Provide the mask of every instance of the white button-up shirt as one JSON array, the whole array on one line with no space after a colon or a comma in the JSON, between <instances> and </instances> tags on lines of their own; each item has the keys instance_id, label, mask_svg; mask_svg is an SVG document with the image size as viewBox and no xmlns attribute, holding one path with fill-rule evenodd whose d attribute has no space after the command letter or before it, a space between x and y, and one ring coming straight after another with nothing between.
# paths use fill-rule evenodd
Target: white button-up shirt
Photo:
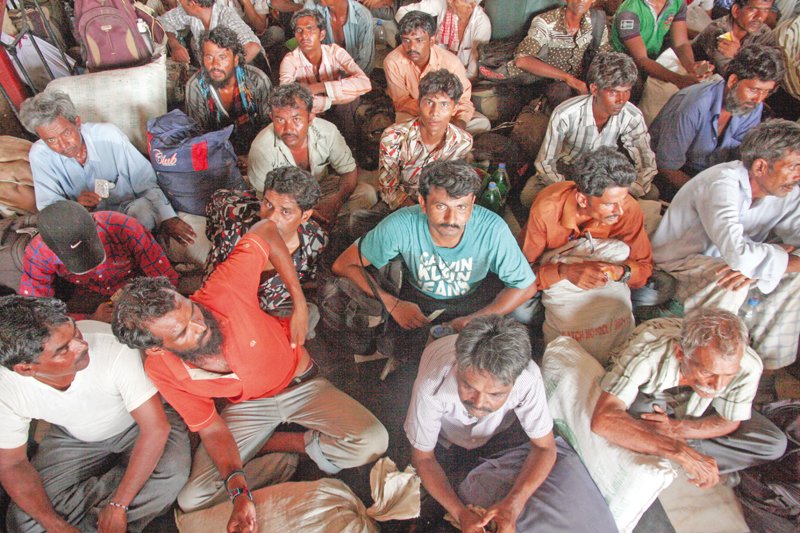
<instances>
[{"instance_id":1,"label":"white button-up shirt","mask_svg":"<svg viewBox=\"0 0 800 533\"><path fill-rule=\"evenodd\" d=\"M800 247L800 189L796 188L784 198L769 195L754 202L747 169L739 160L714 166L698 174L679 190L652 238L654 262L670 270L669 263L682 261L696 254L723 258L730 267L757 281L758 289L767 294L775 288L785 272L788 264L788 253L778 245L766 243L773 235L786 244Z\"/></svg>"}]
</instances>

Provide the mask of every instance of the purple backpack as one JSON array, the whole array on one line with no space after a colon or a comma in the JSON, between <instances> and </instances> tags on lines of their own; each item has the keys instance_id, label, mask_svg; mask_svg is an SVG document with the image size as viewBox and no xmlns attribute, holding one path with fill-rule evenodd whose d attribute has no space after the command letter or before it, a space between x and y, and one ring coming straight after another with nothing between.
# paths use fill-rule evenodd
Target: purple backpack
<instances>
[{"instance_id":1,"label":"purple backpack","mask_svg":"<svg viewBox=\"0 0 800 533\"><path fill-rule=\"evenodd\" d=\"M87 68L91 71L96 71L141 65L149 61L151 54L143 37L139 32L137 25L137 14L129 0L75 0L75 20L77 35L82 44Z\"/></svg>"}]
</instances>

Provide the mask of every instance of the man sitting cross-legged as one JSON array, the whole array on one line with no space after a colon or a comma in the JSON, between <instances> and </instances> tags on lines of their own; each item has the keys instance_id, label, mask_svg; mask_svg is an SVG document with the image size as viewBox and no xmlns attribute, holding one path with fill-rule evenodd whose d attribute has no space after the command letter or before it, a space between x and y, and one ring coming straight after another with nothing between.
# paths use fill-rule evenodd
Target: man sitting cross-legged
<instances>
[{"instance_id":1,"label":"man sitting cross-legged","mask_svg":"<svg viewBox=\"0 0 800 533\"><path fill-rule=\"evenodd\" d=\"M423 169L420 179L418 197L419 205L399 209L380 222L376 227L342 253L331 268L337 276L347 277L370 296L372 291L361 263L381 268L400 255L404 268L404 279L398 297L378 288L379 297L391 316L381 352L396 357L410 356L417 357L423 347L430 323L445 323L458 332L474 317L487 314L510 314L535 294L535 277L504 220L487 209L475 205L476 195L481 182L473 168L462 161L436 161Z\"/></svg>"},{"instance_id":2,"label":"man sitting cross-legged","mask_svg":"<svg viewBox=\"0 0 800 533\"><path fill-rule=\"evenodd\" d=\"M698 173L714 165L736 159L739 146L747 133L761 122L764 101L781 81L785 72L785 61L780 49L754 44L742 48L726 67L725 80L714 81L691 86L674 94L657 115L650 127L652 149L655 154L658 172L654 179L664 200L672 200L678 190Z\"/></svg>"},{"instance_id":3,"label":"man sitting cross-legged","mask_svg":"<svg viewBox=\"0 0 800 533\"><path fill-rule=\"evenodd\" d=\"M475 318L458 334L439 339L428 346L423 354L404 428L412 448L411 460L427 493L458 520L462 533L476 533L489 530L500 533L537 532L605 533L617 531L608 506L575 451L560 438L554 440L552 420L539 367L532 361L530 340L526 328L508 317L490 315ZM430 498L422 498L422 518L433 518L439 508ZM484 516L467 505L475 505L487 510ZM478 465L479 457L492 459Z\"/></svg>"},{"instance_id":4,"label":"man sitting cross-legged","mask_svg":"<svg viewBox=\"0 0 800 533\"><path fill-rule=\"evenodd\" d=\"M318 375L318 368L302 345L307 331L307 307L292 260L275 223L264 219L253 226L195 294L188 299L175 292L165 280L141 277L125 287L116 305L113 321L113 332L128 345L146 350L145 369L164 397L180 413L191 430L199 434L202 445L195 454L189 481L178 496L178 505L186 512L209 507L229 497L233 504L227 531L254 531L257 518L249 490L282 476L272 468L265 467L263 455L272 452L306 453L327 475L377 460L387 447L388 435L381 423L365 408ZM270 268L278 271L295 306L288 322L264 313L259 306L258 289L262 273ZM280 423L296 423L308 429L303 433L273 433ZM214 399L225 398L229 403L218 414ZM271 464L285 472L288 459L279 459Z\"/></svg>"},{"instance_id":5,"label":"man sitting cross-legged","mask_svg":"<svg viewBox=\"0 0 800 533\"><path fill-rule=\"evenodd\" d=\"M308 171L319 181L322 197L315 206L315 217L326 223L334 223L338 216L360 209L369 209L378 201L375 189L369 184L358 181L358 170L351 151L342 135L332 123L317 117L312 110L313 98L310 91L298 83L291 83L275 88L270 97L270 113L273 122L259 134L253 142L249 155L249 180L259 197L263 196L265 178L268 172L280 167L295 166Z\"/></svg>"},{"instance_id":6,"label":"man sitting cross-legged","mask_svg":"<svg viewBox=\"0 0 800 533\"><path fill-rule=\"evenodd\" d=\"M269 123L268 100L272 86L268 77L258 68L245 64L243 57L243 50L232 30L222 25L201 34L199 47L202 52L201 60L202 68L189 79L186 86L186 111L200 126L205 131L215 131L233 124L234 129L230 137L235 153L241 157L246 157L253 139Z\"/></svg>"},{"instance_id":7,"label":"man sitting cross-legged","mask_svg":"<svg viewBox=\"0 0 800 533\"><path fill-rule=\"evenodd\" d=\"M774 460L782 456L786 447L786 436L774 424L751 408L763 366L759 357L749 346L746 329L741 320L730 312L714 308L705 308L688 313L684 319L667 318L651 320L640 325L601 382L602 392L595 407L591 424L592 430L616 445L638 452L663 457L676 462L685 470L691 482L702 488L711 487L719 481L719 474L732 472Z\"/></svg>"},{"instance_id":8,"label":"man sitting cross-legged","mask_svg":"<svg viewBox=\"0 0 800 533\"><path fill-rule=\"evenodd\" d=\"M472 149L472 135L450 123L463 90L461 83L455 75L444 69L427 73L420 81L419 116L407 122L394 124L385 130L381 138L379 176L381 200L392 210L416 203L419 177L424 166L436 160L452 160L465 159Z\"/></svg>"},{"instance_id":9,"label":"man sitting cross-legged","mask_svg":"<svg viewBox=\"0 0 800 533\"><path fill-rule=\"evenodd\" d=\"M472 86L467 77L464 67L454 54L435 45L436 41L436 21L432 16L420 11L410 11L399 22L400 45L385 57L384 66L387 82L387 90L393 102L396 115L396 122L404 122L420 114L419 105L419 86L421 78L430 71L445 69L456 75L464 88L453 119L454 124L472 134L488 131L491 126L488 119L476 111L471 101Z\"/></svg>"},{"instance_id":10,"label":"man sitting cross-legged","mask_svg":"<svg viewBox=\"0 0 800 533\"><path fill-rule=\"evenodd\" d=\"M773 370L791 364L796 357L800 332L800 257L795 251L800 242L800 125L782 119L761 124L748 133L740 147L741 160L714 166L697 175L678 192L652 238L654 262L678 280L677 296L687 310L713 305L737 313L746 301L751 310L745 318L753 347L761 358L766 369Z\"/></svg>"},{"instance_id":11,"label":"man sitting cross-legged","mask_svg":"<svg viewBox=\"0 0 800 533\"><path fill-rule=\"evenodd\" d=\"M628 192L636 176L634 169L627 158L612 148L602 147L597 150L585 153L574 163L571 174L573 180L551 185L540 192L530 211L530 215L525 227L522 248L527 260L535 267L538 288L551 297L547 300L559 306L566 305L557 292L568 291L572 300L570 313L593 308L593 299L598 299L595 305L605 305L604 312L611 316L629 319L615 322L608 335L595 334L594 350L584 345L593 355L598 356L597 349L612 349L614 343L625 340L633 327L630 312L631 306L629 290L613 282L625 283L631 288L641 288L651 275L653 268L651 246L644 227L644 218L638 203ZM617 260L612 262L594 259L578 262L550 262L543 260L551 253L579 239L589 239L590 246L594 248L594 240L615 241L628 249L627 253L618 254ZM580 341L582 332L600 324L583 324L573 333L561 330L553 333L573 336ZM606 338L605 342L599 343L598 338ZM603 291L608 287L613 291Z\"/></svg>"},{"instance_id":12,"label":"man sitting cross-legged","mask_svg":"<svg viewBox=\"0 0 800 533\"><path fill-rule=\"evenodd\" d=\"M115 339L108 325L92 321L74 322L66 313L66 307L59 299L16 296L0 297L0 481L13 502L7 513L7 529L15 533L52 531L62 533L143 531L149 522L169 509L188 476L191 450L185 425L171 408L165 412L159 393L143 371L140 351L127 348ZM27 456L29 425L32 418L51 423L50 429L30 461Z\"/></svg>"},{"instance_id":13,"label":"man sitting cross-legged","mask_svg":"<svg viewBox=\"0 0 800 533\"><path fill-rule=\"evenodd\" d=\"M345 49L336 44L321 44L326 34L324 19L319 11L304 9L292 15L291 25L298 44L297 48L284 57L280 66L280 84L286 84L296 81L308 89L314 96L312 112L316 114L324 113L339 129L349 142L354 142L356 134L355 127L355 111L360 101L359 96L370 91L372 82Z\"/></svg>"},{"instance_id":14,"label":"man sitting cross-legged","mask_svg":"<svg viewBox=\"0 0 800 533\"><path fill-rule=\"evenodd\" d=\"M540 190L549 185L570 179L572 166L575 160L583 154L603 146L621 149L634 164L637 175L636 180L631 186L631 193L635 198L658 199L658 190L652 184L656 171L656 164L644 118L640 110L630 102L631 90L637 80L638 72L632 59L621 53L610 52L598 54L588 69L586 77L589 88L589 95L575 97L565 101L553 110L547 130L535 162L536 172L528 181L520 195L520 202L529 207Z\"/></svg>"}]
</instances>

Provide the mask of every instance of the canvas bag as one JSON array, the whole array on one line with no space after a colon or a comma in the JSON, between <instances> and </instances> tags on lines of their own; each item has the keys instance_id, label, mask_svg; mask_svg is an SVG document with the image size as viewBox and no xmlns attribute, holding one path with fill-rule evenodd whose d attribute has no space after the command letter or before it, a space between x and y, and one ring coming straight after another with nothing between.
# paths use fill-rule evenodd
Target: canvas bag
<instances>
[{"instance_id":1,"label":"canvas bag","mask_svg":"<svg viewBox=\"0 0 800 533\"><path fill-rule=\"evenodd\" d=\"M634 327L630 290L625 282L610 281L604 286L589 290L580 289L568 280L564 279L542 292L542 303L545 309L545 321L543 327L544 340L547 344L560 335L572 337L589 353L604 365L615 349L629 337ZM629 246L620 240L579 238L562 247L544 254L540 263L569 263L595 260L616 264L620 264L629 257Z\"/></svg>"},{"instance_id":2,"label":"canvas bag","mask_svg":"<svg viewBox=\"0 0 800 533\"><path fill-rule=\"evenodd\" d=\"M75 13L76 37L81 41L87 68L91 71L97 71L144 64L150 60L151 54L143 37L139 32L136 12L129 0L75 0Z\"/></svg>"},{"instance_id":3,"label":"canvas bag","mask_svg":"<svg viewBox=\"0 0 800 533\"><path fill-rule=\"evenodd\" d=\"M167 196L175 210L205 217L205 208L215 190L223 188L240 190L247 189L237 165L237 158L229 139L233 129L233 124L221 130L202 134L197 123L179 109L147 121L147 150L156 174L158 183Z\"/></svg>"}]
</instances>

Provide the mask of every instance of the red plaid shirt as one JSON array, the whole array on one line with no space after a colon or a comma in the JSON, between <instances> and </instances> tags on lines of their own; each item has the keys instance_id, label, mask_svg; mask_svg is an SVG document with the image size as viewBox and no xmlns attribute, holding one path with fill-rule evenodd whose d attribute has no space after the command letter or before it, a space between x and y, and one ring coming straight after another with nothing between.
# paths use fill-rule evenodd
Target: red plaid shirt
<instances>
[{"instance_id":1,"label":"red plaid shirt","mask_svg":"<svg viewBox=\"0 0 800 533\"><path fill-rule=\"evenodd\" d=\"M57 276L86 290L107 296L111 296L131 278L142 275L151 277L166 276L173 284L177 283L178 275L172 267L163 250L153 237L137 220L117 212L107 211L91 213L97 226L98 233L106 251L106 260L88 273L77 275L70 272L47 245L43 241L40 234L33 238L26 248L24 258L23 272L19 289L20 294L40 297L45 296L50 297L54 295L53 284Z\"/></svg>"}]
</instances>

